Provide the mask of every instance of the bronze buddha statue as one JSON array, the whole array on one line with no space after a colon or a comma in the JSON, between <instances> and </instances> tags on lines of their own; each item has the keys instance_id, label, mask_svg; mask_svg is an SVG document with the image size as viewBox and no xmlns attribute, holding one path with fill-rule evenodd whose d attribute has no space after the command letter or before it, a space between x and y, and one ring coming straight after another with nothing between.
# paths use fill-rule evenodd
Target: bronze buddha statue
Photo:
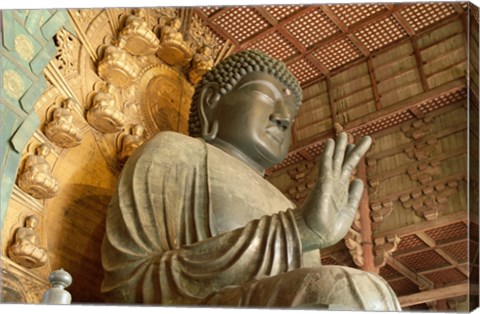
<instances>
[{"instance_id":1,"label":"bronze buddha statue","mask_svg":"<svg viewBox=\"0 0 480 314\"><path fill-rule=\"evenodd\" d=\"M346 133L339 134L337 142L330 140L326 142L320 166L320 176L312 192L299 209L276 188L263 178L264 170L282 161L287 154L291 141L291 127L302 98L300 86L284 64L256 51L242 51L223 60L204 76L196 87L190 114L189 131L191 137L171 132L161 132L142 145L128 160L123 170L108 210L106 232L102 248L102 260L105 273L102 289L110 302L173 305L208 305L258 307L315 307L327 309L388 310L399 311L400 306L392 290L380 276L347 267L320 265L319 249L333 245L344 237L351 225L363 191L363 183L358 178L350 182L351 173L370 146L371 138L365 137L356 145L348 145Z\"/></svg>"}]
</instances>

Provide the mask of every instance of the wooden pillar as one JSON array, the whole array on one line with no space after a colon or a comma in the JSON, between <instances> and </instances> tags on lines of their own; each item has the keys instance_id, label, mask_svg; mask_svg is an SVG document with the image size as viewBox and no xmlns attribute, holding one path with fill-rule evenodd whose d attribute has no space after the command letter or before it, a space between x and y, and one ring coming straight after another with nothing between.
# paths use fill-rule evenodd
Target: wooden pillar
<instances>
[{"instance_id":1,"label":"wooden pillar","mask_svg":"<svg viewBox=\"0 0 480 314\"><path fill-rule=\"evenodd\" d=\"M360 217L360 224L361 228L360 232L362 237L362 243L364 262L361 268L362 270L375 273L378 273L378 270L375 266L374 260L372 231L370 213L369 200L368 191L366 187L367 183L366 163L365 158L362 158L359 163L357 167L357 177L361 179L365 183L365 187L363 193L362 198L359 205Z\"/></svg>"}]
</instances>

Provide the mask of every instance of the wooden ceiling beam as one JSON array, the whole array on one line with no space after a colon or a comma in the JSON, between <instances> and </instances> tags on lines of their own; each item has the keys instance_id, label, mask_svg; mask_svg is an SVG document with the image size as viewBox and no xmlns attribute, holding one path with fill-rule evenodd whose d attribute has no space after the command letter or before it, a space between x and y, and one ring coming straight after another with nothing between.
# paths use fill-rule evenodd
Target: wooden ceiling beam
<instances>
[{"instance_id":1,"label":"wooden ceiling beam","mask_svg":"<svg viewBox=\"0 0 480 314\"><path fill-rule=\"evenodd\" d=\"M435 240L422 231L417 233L416 232L416 236L422 240L422 241L430 247L434 249L434 251L453 266L458 270L461 272L468 278L469 274L467 270L462 267L459 267L459 263L447 253L443 250L437 247L437 244Z\"/></svg>"},{"instance_id":2,"label":"wooden ceiling beam","mask_svg":"<svg viewBox=\"0 0 480 314\"><path fill-rule=\"evenodd\" d=\"M343 33L347 33L348 32L348 28L346 24L326 5L321 5L320 8L323 12Z\"/></svg>"},{"instance_id":3,"label":"wooden ceiling beam","mask_svg":"<svg viewBox=\"0 0 480 314\"><path fill-rule=\"evenodd\" d=\"M364 119L358 119L351 122L346 126L347 130L351 132L358 128L365 126L367 122L371 123L376 120L385 118L391 115L401 112L419 104L428 102L437 98L440 96L454 92L458 90L466 87L466 78L461 78L454 81L452 81L434 89L429 90L428 92L422 93L407 99L396 104L385 108L370 115L366 115Z\"/></svg>"},{"instance_id":4,"label":"wooden ceiling beam","mask_svg":"<svg viewBox=\"0 0 480 314\"><path fill-rule=\"evenodd\" d=\"M397 258L408 256L431 250L431 247L427 246L418 247L418 245L415 249L415 247L402 249L401 251L398 251L393 254L394 257ZM448 240L436 241L437 245L437 248L444 248L444 247L456 244L462 244L467 245L468 238L464 237L459 237L449 241ZM464 263L458 263L458 265L462 265Z\"/></svg>"},{"instance_id":5,"label":"wooden ceiling beam","mask_svg":"<svg viewBox=\"0 0 480 314\"><path fill-rule=\"evenodd\" d=\"M233 9L230 7L225 7L213 13L211 16L207 17L208 20L212 21L222 16L227 13L230 9ZM201 10L200 8L199 10Z\"/></svg>"},{"instance_id":6,"label":"wooden ceiling beam","mask_svg":"<svg viewBox=\"0 0 480 314\"><path fill-rule=\"evenodd\" d=\"M355 120L343 126L346 132L352 133L357 129L377 123L378 120L382 120L389 117L414 107L420 107L426 103L444 95L461 91L466 88L466 82L465 78L460 78L458 79L431 90L426 93L420 94L368 115L361 119ZM309 147L318 145L322 143L329 137L335 136L333 129L331 129L305 140L299 141L292 145L286 160L291 156L297 154L299 150ZM460 106L461 102L457 101L437 110L434 112L439 112ZM285 167L281 164L276 167L277 171L276 172Z\"/></svg>"},{"instance_id":7,"label":"wooden ceiling beam","mask_svg":"<svg viewBox=\"0 0 480 314\"><path fill-rule=\"evenodd\" d=\"M411 43L413 48L418 70L419 72L420 78L422 83L423 91L426 92L429 90L428 83L425 73L424 68L424 64L422 60L421 54L418 46L416 37L412 37L411 39Z\"/></svg>"},{"instance_id":8,"label":"wooden ceiling beam","mask_svg":"<svg viewBox=\"0 0 480 314\"><path fill-rule=\"evenodd\" d=\"M463 283L445 287L423 291L418 293L405 296L398 297L401 306L405 307L437 300L452 298L469 294L469 283ZM477 291L478 289L478 285L473 285L476 286Z\"/></svg>"},{"instance_id":9,"label":"wooden ceiling beam","mask_svg":"<svg viewBox=\"0 0 480 314\"><path fill-rule=\"evenodd\" d=\"M387 256L387 264L395 270L406 277L417 285L418 285L420 289L430 289L434 288L434 283L424 276L415 272L405 265L391 256Z\"/></svg>"},{"instance_id":10,"label":"wooden ceiling beam","mask_svg":"<svg viewBox=\"0 0 480 314\"><path fill-rule=\"evenodd\" d=\"M365 57L369 57L371 53L370 54L370 50L354 35L352 34L347 34L347 37L362 54Z\"/></svg>"},{"instance_id":11,"label":"wooden ceiling beam","mask_svg":"<svg viewBox=\"0 0 480 314\"><path fill-rule=\"evenodd\" d=\"M226 13L226 11L230 8L225 8L220 10L215 13L210 17L209 17L199 8L195 8L194 11L206 24L206 26L213 30L213 31L232 43L233 43L233 45L238 47L239 46L239 42L234 38L227 33L213 21L216 18Z\"/></svg>"},{"instance_id":12,"label":"wooden ceiling beam","mask_svg":"<svg viewBox=\"0 0 480 314\"><path fill-rule=\"evenodd\" d=\"M323 46L346 37L347 37L347 33L339 32L323 40L316 43L307 49L302 55L298 56L290 57L292 58L286 60L285 63L289 64L297 61L302 58L306 55L311 53ZM366 19L358 23L353 25L352 27L348 28L348 33L353 34L357 31L364 27L368 25L376 22L393 14L391 13L399 9L395 7L394 11L384 10L372 15Z\"/></svg>"},{"instance_id":13,"label":"wooden ceiling beam","mask_svg":"<svg viewBox=\"0 0 480 314\"><path fill-rule=\"evenodd\" d=\"M462 14L466 12L465 11L460 3L452 2L451 4L452 6L458 14Z\"/></svg>"},{"instance_id":14,"label":"wooden ceiling beam","mask_svg":"<svg viewBox=\"0 0 480 314\"><path fill-rule=\"evenodd\" d=\"M378 84L375 73L375 70L373 66L371 58L368 58L367 61L368 71L370 76L371 82L371 84L375 100L375 104L376 110L381 110L382 106L380 100L381 97L378 88Z\"/></svg>"},{"instance_id":15,"label":"wooden ceiling beam","mask_svg":"<svg viewBox=\"0 0 480 314\"><path fill-rule=\"evenodd\" d=\"M411 143L407 143L405 144L399 145L395 147L381 152L368 154L369 158L377 159L381 159L395 155L404 152L407 147L411 146ZM456 133L461 132L466 130L466 124L459 124L450 128L446 128L434 134L435 138L438 140L442 138Z\"/></svg>"},{"instance_id":16,"label":"wooden ceiling beam","mask_svg":"<svg viewBox=\"0 0 480 314\"><path fill-rule=\"evenodd\" d=\"M255 9L261 16L267 20L267 22L273 26L275 26L279 23L278 22L264 7L255 7Z\"/></svg>"},{"instance_id":17,"label":"wooden ceiling beam","mask_svg":"<svg viewBox=\"0 0 480 314\"><path fill-rule=\"evenodd\" d=\"M374 237L383 237L394 234L400 237L411 235L422 231L426 231L431 229L438 228L458 222L467 221L468 217L467 212L462 210L449 215L441 216L434 220L426 221L421 222L402 227L387 231L374 235Z\"/></svg>"},{"instance_id":18,"label":"wooden ceiling beam","mask_svg":"<svg viewBox=\"0 0 480 314\"><path fill-rule=\"evenodd\" d=\"M314 156L312 156L305 148L304 150L300 150L299 153L304 159L308 161L312 161L314 160Z\"/></svg>"},{"instance_id":19,"label":"wooden ceiling beam","mask_svg":"<svg viewBox=\"0 0 480 314\"><path fill-rule=\"evenodd\" d=\"M330 71L312 55L308 55L307 54L306 59L314 65L324 76L328 76L330 73Z\"/></svg>"},{"instance_id":20,"label":"wooden ceiling beam","mask_svg":"<svg viewBox=\"0 0 480 314\"><path fill-rule=\"evenodd\" d=\"M410 25L406 19L402 16L400 12L396 11L398 12L393 12L392 15L395 19L410 37L415 36L416 32L415 31Z\"/></svg>"},{"instance_id":21,"label":"wooden ceiling beam","mask_svg":"<svg viewBox=\"0 0 480 314\"><path fill-rule=\"evenodd\" d=\"M254 42L267 35L275 31L281 31L284 36L289 39L293 39L298 42L298 40L292 36L285 30L283 26L305 14L315 9L315 7L310 6L306 6L293 14L284 19L279 22L276 21L275 24L271 24L274 26L267 30L259 33L253 36L241 45L239 45L238 50L245 49L250 43ZM254 7L261 15L266 14L273 18L264 8L258 7ZM302 49L299 51L306 51L302 44ZM287 63L285 59L283 62Z\"/></svg>"},{"instance_id":22,"label":"wooden ceiling beam","mask_svg":"<svg viewBox=\"0 0 480 314\"><path fill-rule=\"evenodd\" d=\"M439 266L434 268L426 269L417 272L420 274L425 275L441 271L450 270L456 268L452 265L442 265L444 266ZM463 263L459 264L461 267L468 266L468 262Z\"/></svg>"},{"instance_id":23,"label":"wooden ceiling beam","mask_svg":"<svg viewBox=\"0 0 480 314\"><path fill-rule=\"evenodd\" d=\"M372 202L381 203L398 200L401 196L406 195L411 195L409 194L420 192L427 187L433 188L438 185L442 184L444 185L451 181L459 181L466 180L466 174L463 170L458 172L450 175L427 183L422 186L410 188L387 195L382 197L383 198L378 198L372 199Z\"/></svg>"},{"instance_id":24,"label":"wooden ceiling beam","mask_svg":"<svg viewBox=\"0 0 480 314\"><path fill-rule=\"evenodd\" d=\"M328 100L330 108L331 114L332 124L334 127L336 122L337 124L337 111L335 99L333 99L332 92L331 88L332 90L331 78L332 77L328 76L326 78L326 84L328 96Z\"/></svg>"},{"instance_id":25,"label":"wooden ceiling beam","mask_svg":"<svg viewBox=\"0 0 480 314\"><path fill-rule=\"evenodd\" d=\"M408 173L408 169L412 167L416 167L420 165L423 165L442 161L459 156L466 153L466 148L459 148L459 149L443 152L440 154L424 159L420 161L415 161L403 164L401 167L397 167L391 171L375 174L369 175L369 181L384 181L393 177Z\"/></svg>"}]
</instances>

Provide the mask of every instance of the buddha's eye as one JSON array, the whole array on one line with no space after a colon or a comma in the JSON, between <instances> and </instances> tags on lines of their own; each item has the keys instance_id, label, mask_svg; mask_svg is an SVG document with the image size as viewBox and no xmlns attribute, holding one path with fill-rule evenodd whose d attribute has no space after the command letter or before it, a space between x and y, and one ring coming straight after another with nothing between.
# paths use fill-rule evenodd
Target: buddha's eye
<instances>
[{"instance_id":1,"label":"buddha's eye","mask_svg":"<svg viewBox=\"0 0 480 314\"><path fill-rule=\"evenodd\" d=\"M259 96L263 98L267 101L273 103L274 103L274 99L268 94L261 90L256 89L252 89L254 90L251 90L252 94Z\"/></svg>"}]
</instances>

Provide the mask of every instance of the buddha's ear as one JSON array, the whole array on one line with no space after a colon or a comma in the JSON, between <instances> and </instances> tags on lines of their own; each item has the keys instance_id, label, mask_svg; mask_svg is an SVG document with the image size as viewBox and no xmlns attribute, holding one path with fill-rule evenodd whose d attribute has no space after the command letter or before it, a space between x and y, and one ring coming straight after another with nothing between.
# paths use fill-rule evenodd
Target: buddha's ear
<instances>
[{"instance_id":1,"label":"buddha's ear","mask_svg":"<svg viewBox=\"0 0 480 314\"><path fill-rule=\"evenodd\" d=\"M221 96L219 92L219 84L214 82L210 82L205 84L200 91L199 108L199 115L201 126L201 133L202 137L205 141L209 141L214 140L218 132L218 121L214 119L216 109Z\"/></svg>"}]
</instances>

